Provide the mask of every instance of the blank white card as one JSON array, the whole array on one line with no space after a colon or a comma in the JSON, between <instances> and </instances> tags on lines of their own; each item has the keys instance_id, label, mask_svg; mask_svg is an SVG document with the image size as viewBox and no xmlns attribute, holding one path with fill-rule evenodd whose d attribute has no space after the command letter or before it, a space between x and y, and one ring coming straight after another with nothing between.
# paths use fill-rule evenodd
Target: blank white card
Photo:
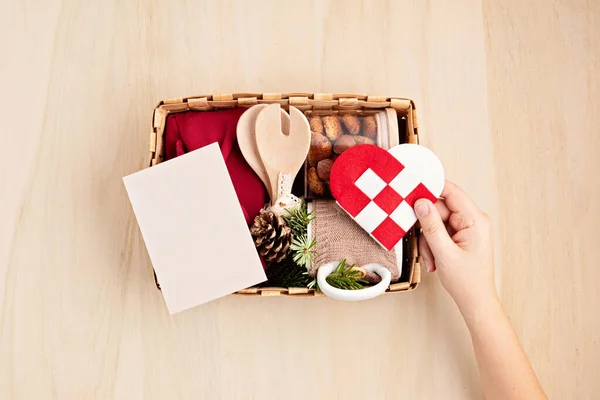
<instances>
[{"instance_id":1,"label":"blank white card","mask_svg":"<svg viewBox=\"0 0 600 400\"><path fill-rule=\"evenodd\" d=\"M207 302L264 281L266 277L256 250L218 144L214 143L205 147L125 177L123 179L151 260L161 287L169 312L173 314Z\"/></svg>"}]
</instances>

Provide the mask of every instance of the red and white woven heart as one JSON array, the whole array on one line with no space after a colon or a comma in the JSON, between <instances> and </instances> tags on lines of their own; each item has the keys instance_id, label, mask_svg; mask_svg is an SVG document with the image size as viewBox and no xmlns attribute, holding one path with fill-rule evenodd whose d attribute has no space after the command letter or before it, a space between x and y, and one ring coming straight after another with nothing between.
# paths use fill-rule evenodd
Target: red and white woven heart
<instances>
[{"instance_id":1,"label":"red and white woven heart","mask_svg":"<svg viewBox=\"0 0 600 400\"><path fill-rule=\"evenodd\" d=\"M444 187L444 172L440 161L434 153L422 146L411 144L402 144L387 151L373 145L364 145L356 146L346 151L337 159L332 167L330 178L331 191L340 206L366 231L387 250L391 250L411 228L417 220L413 207L417 200L423 198L436 202Z\"/></svg>"}]
</instances>

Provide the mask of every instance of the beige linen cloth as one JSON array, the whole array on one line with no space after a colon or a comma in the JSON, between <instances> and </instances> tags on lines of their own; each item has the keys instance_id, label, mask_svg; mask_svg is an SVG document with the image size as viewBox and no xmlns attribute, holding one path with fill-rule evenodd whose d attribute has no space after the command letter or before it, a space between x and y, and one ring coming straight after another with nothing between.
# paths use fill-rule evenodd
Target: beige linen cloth
<instances>
[{"instance_id":1,"label":"beige linen cloth","mask_svg":"<svg viewBox=\"0 0 600 400\"><path fill-rule=\"evenodd\" d=\"M372 263L378 263L389 269L392 275L392 282L399 280L400 270L395 250L387 251L382 247L366 232L343 210L334 201L324 200L313 200L313 207L315 218L312 222L312 234L317 240L315 247L315 262L310 266L309 275L314 276L319 266L335 261L347 260L347 265L355 264L359 267ZM371 283L378 283L381 279L377 274L369 273L364 279Z\"/></svg>"}]
</instances>

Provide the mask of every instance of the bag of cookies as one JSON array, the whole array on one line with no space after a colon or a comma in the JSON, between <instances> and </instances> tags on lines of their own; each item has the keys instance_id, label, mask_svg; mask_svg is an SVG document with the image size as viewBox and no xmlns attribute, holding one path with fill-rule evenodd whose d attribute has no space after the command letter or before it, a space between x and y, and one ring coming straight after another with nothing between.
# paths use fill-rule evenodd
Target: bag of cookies
<instances>
[{"instance_id":1,"label":"bag of cookies","mask_svg":"<svg viewBox=\"0 0 600 400\"><path fill-rule=\"evenodd\" d=\"M329 176L333 163L339 155L353 146L361 144L373 144L386 149L399 144L397 113L392 107L381 111L309 111L305 113L309 121L311 132L311 143L305 167L305 199L332 199L329 187Z\"/></svg>"}]
</instances>

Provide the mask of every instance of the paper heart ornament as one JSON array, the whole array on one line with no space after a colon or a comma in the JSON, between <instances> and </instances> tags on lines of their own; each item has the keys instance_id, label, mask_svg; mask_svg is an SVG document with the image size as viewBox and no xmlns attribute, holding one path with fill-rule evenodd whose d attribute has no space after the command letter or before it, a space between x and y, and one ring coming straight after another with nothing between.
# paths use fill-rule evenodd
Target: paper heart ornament
<instances>
[{"instance_id":1,"label":"paper heart ornament","mask_svg":"<svg viewBox=\"0 0 600 400\"><path fill-rule=\"evenodd\" d=\"M352 147L340 155L332 166L330 177L331 193L341 207L366 231L387 250L391 250L411 228L417 220L413 207L417 200L425 197L435 203L444 186L444 171L440 161L434 153L423 146L412 144L402 144L386 150L373 145L366 144Z\"/></svg>"}]
</instances>

